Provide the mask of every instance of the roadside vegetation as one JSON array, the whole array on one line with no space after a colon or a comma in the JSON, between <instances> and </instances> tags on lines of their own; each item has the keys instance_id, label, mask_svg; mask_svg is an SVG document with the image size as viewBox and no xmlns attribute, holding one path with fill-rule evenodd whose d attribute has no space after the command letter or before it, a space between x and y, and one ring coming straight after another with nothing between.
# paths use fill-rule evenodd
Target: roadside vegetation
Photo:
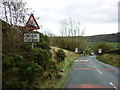
<instances>
[{"instance_id":1,"label":"roadside vegetation","mask_svg":"<svg viewBox=\"0 0 120 90\"><path fill-rule=\"evenodd\" d=\"M2 62L3 68L2 72L3 82L2 84L3 88L29 88L33 87L34 80L40 75L41 76L42 76L44 71L48 68L52 68L50 67L54 66L54 62L53 64L51 60L50 62L50 54L49 49L50 51L49 40L48 42L46 38L48 38L49 37L42 35L44 34L39 33L41 39L39 43L36 43L35 48L33 49L31 49L31 43L25 43L23 38L23 34L22 30L20 29L15 29L13 28L8 24L3 21L2 20L2 24L4 28L2 28L2 48L3 46L2 53ZM21 31L18 32L18 30L21 30ZM34 32L37 33L39 32ZM34 33L33 31L32 33Z\"/></svg>"},{"instance_id":2,"label":"roadside vegetation","mask_svg":"<svg viewBox=\"0 0 120 90\"><path fill-rule=\"evenodd\" d=\"M61 36L54 36L50 37L50 44L51 46L55 46L61 48L71 51L75 52L75 48L78 48L78 52L79 54L83 53L84 49L85 51L88 45L88 40L84 38L84 35L83 37L85 30L85 26L84 29L81 25L80 21L78 20L73 19L73 18L70 17L62 20L61 19L60 26L60 30L59 28Z\"/></svg>"},{"instance_id":3,"label":"roadside vegetation","mask_svg":"<svg viewBox=\"0 0 120 90\"><path fill-rule=\"evenodd\" d=\"M115 48L120 48L120 42L107 42L107 44L114 47Z\"/></svg>"},{"instance_id":4,"label":"roadside vegetation","mask_svg":"<svg viewBox=\"0 0 120 90\"><path fill-rule=\"evenodd\" d=\"M4 89L7 88L49 88L62 87L63 84L72 63L74 59L79 57L81 56L75 53L58 48L54 47L50 47L50 41L48 36L44 35L43 34L36 31L31 31L31 33L39 33L40 35L40 42L36 43L35 44L35 48L32 49L31 47L31 43L25 43L23 38L24 34L25 33L23 29L19 28L19 27L16 29L10 25L3 21L2 22L2 27L3 25L2 32L2 43L3 47L2 52L2 67L3 71L2 74L3 78L3 82L2 84ZM19 33L18 31L19 29Z\"/></svg>"},{"instance_id":5,"label":"roadside vegetation","mask_svg":"<svg viewBox=\"0 0 120 90\"><path fill-rule=\"evenodd\" d=\"M109 45L105 42L98 42L91 46L91 49L94 50L95 54L99 54L98 51L100 49L102 49L102 53L100 54L104 54L111 50L115 49L113 46Z\"/></svg>"},{"instance_id":6,"label":"roadside vegetation","mask_svg":"<svg viewBox=\"0 0 120 90\"><path fill-rule=\"evenodd\" d=\"M45 71L44 76L45 78L45 76L48 77L44 80L44 77L42 81L41 83L41 79L43 78L40 77L37 78L39 79L35 82L38 82L38 85L35 87L42 88L59 88L63 87L64 84L67 78L68 74L69 71L73 63L74 59L79 58L80 56L80 55L73 52L72 52L62 49L66 57L65 60L62 61L62 62L57 59L57 57L58 59L60 55L61 55L65 56L62 54L57 55L57 54L55 53L60 51L61 54L61 49L56 47L51 46L51 50L50 51L52 54L51 62L52 61L54 62L56 67L56 71L55 72L51 71L51 73L49 68L48 70ZM53 68L50 70L54 70L54 68ZM50 73L49 75L49 71Z\"/></svg>"},{"instance_id":7,"label":"roadside vegetation","mask_svg":"<svg viewBox=\"0 0 120 90\"><path fill-rule=\"evenodd\" d=\"M21 0L17 0L16 2L12 1L3 1L1 7L3 11L0 21L1 23L2 21L2 70L3 68L2 76L3 78L2 83L2 87L3 89L24 88L53 88L58 87L58 88L62 87L63 84L72 63L74 59L79 57L81 55L79 55L70 51L73 51L77 47L82 49L87 44L81 43L80 47L78 47L79 42L69 39L71 40L66 39L61 39L53 40L49 38L48 36L36 31L31 31L25 30L25 28L21 25L25 25L27 17L30 15L30 9L25 7L26 3ZM34 44L34 48L32 50L31 45L31 43L25 43L24 40L24 33L39 33L40 35L40 41ZM69 29L70 33L68 34L73 36L74 33L75 37L76 36L75 32L73 33L73 29ZM61 48L50 47L52 45ZM69 24L69 25L71 28L74 27ZM77 28L76 31L81 32ZM64 49L71 50L69 51L68 51L62 49ZM72 20L70 19L69 19L71 24ZM51 44L52 40L53 42L55 42ZM66 46L64 48L63 44L64 45ZM31 26L35 26L33 25L31 24ZM79 32L78 35L80 34ZM67 40L67 44L66 41L66 40Z\"/></svg>"},{"instance_id":8,"label":"roadside vegetation","mask_svg":"<svg viewBox=\"0 0 120 90\"><path fill-rule=\"evenodd\" d=\"M105 63L112 65L116 67L119 67L120 69L120 59L119 61L120 55L112 54L105 54L101 56L97 56L97 59Z\"/></svg>"},{"instance_id":9,"label":"roadside vegetation","mask_svg":"<svg viewBox=\"0 0 120 90\"><path fill-rule=\"evenodd\" d=\"M22 89L29 88L62 88L67 77L67 75L74 60L75 59L80 57L80 54L85 55L90 53L91 52L90 48L91 49L97 54L99 47L103 50L102 56L98 56L97 58L102 61L102 59L106 63L110 64L114 63L114 66L117 66L117 60L116 55L113 54L114 50L118 52L118 48L113 47L105 43L98 43L94 45L90 46L89 45L88 40L86 39L82 36L84 32L80 30L80 24L79 22L75 22L70 18L66 20L61 23L61 37L57 37L53 36L49 37L48 36L36 31L31 31L25 32L27 31L23 27L18 24L22 23L20 24L25 26L26 18L29 13L27 11L30 9L25 8L25 3L19 0L15 2L17 3L11 2L5 2L4 0L2 7L3 10L5 15L4 14L2 18L5 20L0 20L1 23L2 21L2 70L3 68L2 77L3 77L2 84L3 89L24 88ZM25 43L24 40L24 33L38 33L40 34L40 42L35 43L33 50L31 47L31 43ZM78 48L78 53L73 53L75 52L75 48ZM109 59L110 60L106 59L108 55ZM110 55L114 56L116 57L110 57ZM108 53L110 54L105 54Z\"/></svg>"},{"instance_id":10,"label":"roadside vegetation","mask_svg":"<svg viewBox=\"0 0 120 90\"><path fill-rule=\"evenodd\" d=\"M120 55L120 49L118 45L119 43L114 42L116 43L111 42L113 43L108 42L110 43L102 42L98 42L100 43L96 43L93 48L94 51L97 55L97 59L105 63L112 65L116 67L120 67L120 59L119 61ZM98 49L102 49L102 53L100 54L98 53Z\"/></svg>"},{"instance_id":11,"label":"roadside vegetation","mask_svg":"<svg viewBox=\"0 0 120 90\"><path fill-rule=\"evenodd\" d=\"M79 54L83 53L84 49L85 51L86 49L88 45L88 44L87 40L83 37L82 36L76 37L78 36L74 37L70 37L66 36L67 37L50 37L50 45L65 49L71 51L75 52L75 48L78 48L78 52Z\"/></svg>"}]
</instances>

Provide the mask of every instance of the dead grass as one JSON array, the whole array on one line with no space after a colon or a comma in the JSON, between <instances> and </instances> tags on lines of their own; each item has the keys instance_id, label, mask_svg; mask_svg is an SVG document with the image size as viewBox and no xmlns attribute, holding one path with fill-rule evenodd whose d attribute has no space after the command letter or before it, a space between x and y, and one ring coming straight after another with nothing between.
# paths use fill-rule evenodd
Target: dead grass
<instances>
[{"instance_id":1,"label":"dead grass","mask_svg":"<svg viewBox=\"0 0 120 90\"><path fill-rule=\"evenodd\" d=\"M64 72L60 72L60 75L63 77L58 80L55 80L53 83L53 87L55 88L59 88L63 87L64 83L66 80L70 69L74 60L75 59L80 57L80 55L75 53L76 52L67 51L69 50L62 49L65 53L66 56L68 56L64 59L66 60L60 63L56 63L58 68L62 71ZM59 50L60 48L55 47L51 46L51 51L53 56L52 57L53 60L56 61L54 57L55 57L55 51Z\"/></svg>"},{"instance_id":2,"label":"dead grass","mask_svg":"<svg viewBox=\"0 0 120 90\"><path fill-rule=\"evenodd\" d=\"M52 58L50 59L54 62L55 62L56 65L58 69L59 75L62 77L58 79L56 79L53 74L52 80L51 78L50 80L49 77L43 81L41 82L40 78L39 80L38 78L39 86L38 88L62 88L66 80L71 67L74 60L75 59L80 57L80 55L70 51L62 49L65 53L67 57L66 56L65 61L59 63L59 61L58 63L55 57L55 51L58 51L56 50L61 49L56 47L51 46L51 48L50 52L52 53ZM50 71L49 69L48 73ZM47 71L46 72L47 74Z\"/></svg>"}]
</instances>

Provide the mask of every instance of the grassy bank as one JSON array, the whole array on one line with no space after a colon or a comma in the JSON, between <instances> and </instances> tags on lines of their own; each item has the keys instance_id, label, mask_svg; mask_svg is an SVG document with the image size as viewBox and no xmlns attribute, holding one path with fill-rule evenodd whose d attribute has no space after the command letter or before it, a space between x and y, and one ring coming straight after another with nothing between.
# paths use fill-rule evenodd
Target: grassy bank
<instances>
[{"instance_id":1,"label":"grassy bank","mask_svg":"<svg viewBox=\"0 0 120 90\"><path fill-rule=\"evenodd\" d=\"M111 46L116 48L120 46L120 42L107 42L108 45L112 45Z\"/></svg>"},{"instance_id":2,"label":"grassy bank","mask_svg":"<svg viewBox=\"0 0 120 90\"><path fill-rule=\"evenodd\" d=\"M120 69L120 59L119 61L120 55L112 54L105 54L101 56L97 56L97 59L105 63L112 65L116 67L119 67Z\"/></svg>"},{"instance_id":3,"label":"grassy bank","mask_svg":"<svg viewBox=\"0 0 120 90\"><path fill-rule=\"evenodd\" d=\"M64 84L65 80L66 81L68 73L72 65L74 59L81 57L80 56L80 55L73 52L72 52L62 49L65 53L65 54L67 57L66 56L65 61L61 62L57 62L56 58L55 57L55 52L60 48L55 47L51 47L50 53L51 51L52 55L52 59L50 59L54 62L55 62L56 65L59 71L58 72L59 76L58 74L58 77L55 77L56 72L55 74L55 72L51 74L53 75L51 79L50 78L44 79L46 80L41 82L40 78L39 80L38 78L38 84L39 82L38 86L39 84L38 88L62 88ZM49 70L47 71L46 72L46 73L50 71Z\"/></svg>"}]
</instances>

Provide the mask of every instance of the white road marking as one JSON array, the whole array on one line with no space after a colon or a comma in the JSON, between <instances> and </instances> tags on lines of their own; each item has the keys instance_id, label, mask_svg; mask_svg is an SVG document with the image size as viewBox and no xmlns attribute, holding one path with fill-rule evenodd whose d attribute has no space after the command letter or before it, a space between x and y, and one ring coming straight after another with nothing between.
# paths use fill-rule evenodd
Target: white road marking
<instances>
[{"instance_id":1,"label":"white road marking","mask_svg":"<svg viewBox=\"0 0 120 90\"><path fill-rule=\"evenodd\" d=\"M111 82L109 82L111 86L112 84L113 88L115 88L117 90L118 90L117 87L115 87L113 83ZM102 74L102 72L96 68L96 66L92 66L94 67L97 69L100 74Z\"/></svg>"},{"instance_id":2,"label":"white road marking","mask_svg":"<svg viewBox=\"0 0 120 90\"><path fill-rule=\"evenodd\" d=\"M116 88L112 82L109 82L111 86L112 85L116 90L118 90L117 87Z\"/></svg>"},{"instance_id":3,"label":"white road marking","mask_svg":"<svg viewBox=\"0 0 120 90\"><path fill-rule=\"evenodd\" d=\"M102 73L102 72L96 68L101 75Z\"/></svg>"},{"instance_id":4,"label":"white road marking","mask_svg":"<svg viewBox=\"0 0 120 90\"><path fill-rule=\"evenodd\" d=\"M87 62L89 60L73 60L77 62L79 61L82 61Z\"/></svg>"},{"instance_id":5,"label":"white road marking","mask_svg":"<svg viewBox=\"0 0 120 90\"><path fill-rule=\"evenodd\" d=\"M76 61L80 61L78 60L73 60Z\"/></svg>"},{"instance_id":6,"label":"white road marking","mask_svg":"<svg viewBox=\"0 0 120 90\"><path fill-rule=\"evenodd\" d=\"M87 60L78 60L81 61L89 61Z\"/></svg>"},{"instance_id":7,"label":"white road marking","mask_svg":"<svg viewBox=\"0 0 120 90\"><path fill-rule=\"evenodd\" d=\"M95 67L97 66L93 66L96 68L101 75L103 73L98 69Z\"/></svg>"}]
</instances>

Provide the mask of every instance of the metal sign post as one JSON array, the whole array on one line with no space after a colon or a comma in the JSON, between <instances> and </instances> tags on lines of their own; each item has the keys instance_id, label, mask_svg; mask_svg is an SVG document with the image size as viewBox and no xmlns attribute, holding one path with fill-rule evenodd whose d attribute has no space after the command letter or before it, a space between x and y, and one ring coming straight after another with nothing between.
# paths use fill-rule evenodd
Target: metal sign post
<instances>
[{"instance_id":1,"label":"metal sign post","mask_svg":"<svg viewBox=\"0 0 120 90\"><path fill-rule=\"evenodd\" d=\"M36 20L37 19L35 19L33 14L31 14L24 28L27 30L33 30L40 29L40 28ZM31 42L32 44L32 48L34 48L34 42L39 42L39 37L40 39L39 34L40 33L24 33L24 42Z\"/></svg>"},{"instance_id":2,"label":"metal sign post","mask_svg":"<svg viewBox=\"0 0 120 90\"><path fill-rule=\"evenodd\" d=\"M32 50L34 47L34 43L32 43Z\"/></svg>"}]
</instances>

